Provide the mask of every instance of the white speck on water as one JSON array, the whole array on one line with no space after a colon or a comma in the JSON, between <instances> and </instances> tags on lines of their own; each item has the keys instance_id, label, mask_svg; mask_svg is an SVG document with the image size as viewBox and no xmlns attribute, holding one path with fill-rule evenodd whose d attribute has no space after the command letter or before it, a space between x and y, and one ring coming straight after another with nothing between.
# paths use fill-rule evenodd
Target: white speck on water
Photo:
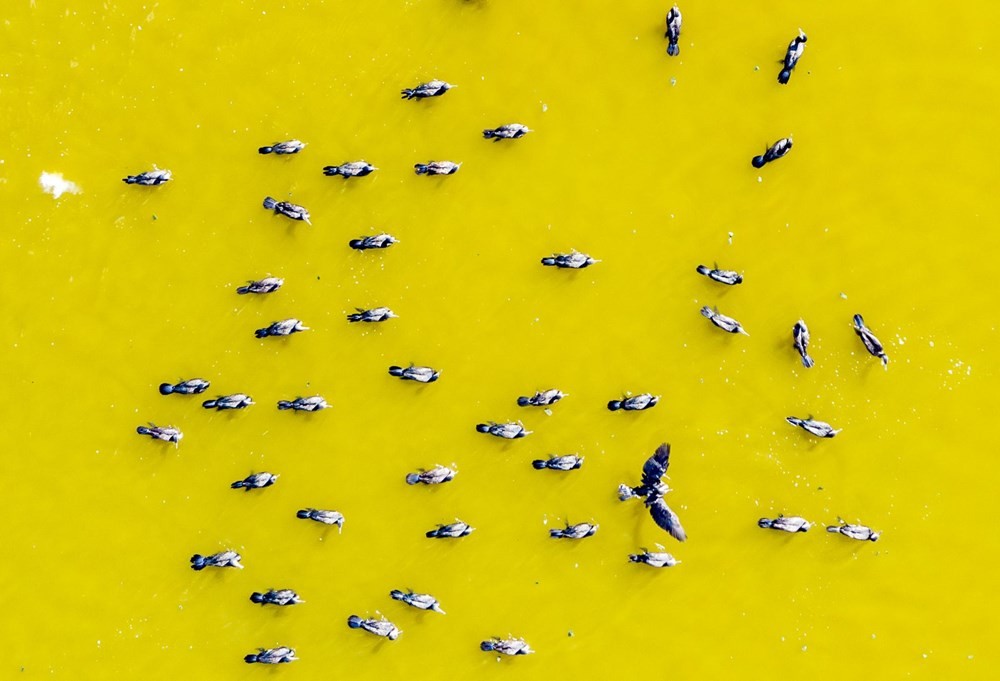
<instances>
[{"instance_id":1,"label":"white speck on water","mask_svg":"<svg viewBox=\"0 0 1000 681\"><path fill-rule=\"evenodd\" d=\"M759 175L757 179L758 183L762 183L762 177L760 176Z\"/></svg>"},{"instance_id":2,"label":"white speck on water","mask_svg":"<svg viewBox=\"0 0 1000 681\"><path fill-rule=\"evenodd\" d=\"M848 297L846 293L842 292L840 294L841 299L846 300L848 299Z\"/></svg>"},{"instance_id":3,"label":"white speck on water","mask_svg":"<svg viewBox=\"0 0 1000 681\"><path fill-rule=\"evenodd\" d=\"M542 107L541 107L543 112L547 112L548 111L548 107L547 104L543 103L542 102Z\"/></svg>"},{"instance_id":4,"label":"white speck on water","mask_svg":"<svg viewBox=\"0 0 1000 681\"><path fill-rule=\"evenodd\" d=\"M729 231L728 234L728 243L731 244L733 243L734 233L735 232Z\"/></svg>"},{"instance_id":5,"label":"white speck on water","mask_svg":"<svg viewBox=\"0 0 1000 681\"><path fill-rule=\"evenodd\" d=\"M677 81L676 77L672 77L670 80L670 82L671 86L675 86L677 82Z\"/></svg>"},{"instance_id":6,"label":"white speck on water","mask_svg":"<svg viewBox=\"0 0 1000 681\"><path fill-rule=\"evenodd\" d=\"M933 341L929 341L929 345L931 348L935 347L935 345Z\"/></svg>"},{"instance_id":7,"label":"white speck on water","mask_svg":"<svg viewBox=\"0 0 1000 681\"><path fill-rule=\"evenodd\" d=\"M39 178L39 183L45 193L50 194L56 199L60 198L64 194L80 194L82 190L76 184L71 181L64 179L61 173L54 173L42 172Z\"/></svg>"}]
</instances>

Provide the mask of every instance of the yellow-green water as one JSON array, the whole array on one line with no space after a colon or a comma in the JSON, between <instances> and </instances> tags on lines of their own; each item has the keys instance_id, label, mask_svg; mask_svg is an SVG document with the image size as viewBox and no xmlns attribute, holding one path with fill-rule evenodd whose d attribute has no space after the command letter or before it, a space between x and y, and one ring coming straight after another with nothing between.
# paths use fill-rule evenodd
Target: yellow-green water
<instances>
[{"instance_id":1,"label":"yellow-green water","mask_svg":"<svg viewBox=\"0 0 1000 681\"><path fill-rule=\"evenodd\" d=\"M680 58L668 59L662 34L667 3L335 2L10 2L0 12L0 156L3 409L3 678L251 678L267 671L240 661L258 646L293 645L302 660L272 671L288 678L599 678L637 674L685 678L995 678L996 668L993 392L997 339L992 307L1000 215L995 201L998 3L685 2ZM670 500L690 537L673 543L640 508L614 497L661 440L673 443ZM205 412L196 398L159 396L156 384L196 376L212 380L211 393L248 392L258 404L236 414ZM346 617L380 610L405 632L392 644L346 628ZM538 654L497 663L477 642L509 633L526 637ZM854 312L862 312L892 357L888 372L866 354L849 326ZM507 445L473 432L478 421L520 418L535 434ZM228 548L242 552L246 570L192 572L188 556ZM603 404L627 390L662 394L661 405L643 414L608 413ZM538 258L574 247L603 260L581 273L541 268ZM405 473L434 463L455 464L460 475L440 488L407 487ZM668 571L627 564L626 554L659 541L683 563ZM437 76L460 86L437 101L400 102L397 90ZM789 86L774 82L785 46L800 25L810 38ZM407 587L437 595L448 615L417 612L387 598L390 589ZM389 378L386 367L412 361L440 368L441 381L422 387ZM833 441L813 441L782 419L811 413L844 429ZM821 531L840 516L883 531L879 543L856 543ZM250 591L294 587L307 603L278 611L249 604ZM549 415L515 407L516 396L553 386L570 393ZM808 535L759 531L756 518L785 512L818 523ZM259 207L267 193L310 208L313 227L289 222ZM573 451L587 457L582 470L564 474L531 470L531 458ZM596 536L578 543L550 541L547 528L564 520L600 522ZM286 340L254 340L253 329L293 315L314 329ZM294 518L301 506L335 508L347 517L343 535ZM314 416L275 411L275 400L319 393L334 407ZM422 532L459 515L478 531L457 543L428 541ZM796 143L790 155L757 173L748 162L766 144L791 133ZM806 372L789 344L798 317L809 323L817 367ZM145 421L178 425L186 436L177 450L134 434ZM363 158L380 170L358 181L322 177L321 166ZM742 320L751 337L727 336L697 314L706 303ZM156 165L173 170L174 181L155 189L124 186L120 178ZM745 272L744 285L729 290L693 273L712 261ZM285 288L265 298L237 297L236 285L269 274L285 277ZM383 326L348 325L343 313L381 304L401 315ZM402 241L385 252L352 252L347 240L384 229ZM514 143L486 143L479 131L516 120L536 131ZM245 495L228 483L258 469L282 475L275 487ZM42 171L62 173L83 191L54 200L37 186ZM415 177L411 164L435 158L464 162L453 178ZM259 157L256 147L293 136L310 144L297 158Z\"/></svg>"}]
</instances>

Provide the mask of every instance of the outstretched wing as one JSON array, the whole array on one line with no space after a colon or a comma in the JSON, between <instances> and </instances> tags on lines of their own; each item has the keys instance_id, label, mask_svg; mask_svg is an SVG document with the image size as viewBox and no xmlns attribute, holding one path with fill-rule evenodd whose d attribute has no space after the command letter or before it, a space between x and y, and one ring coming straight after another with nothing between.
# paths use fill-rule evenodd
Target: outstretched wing
<instances>
[{"instance_id":1,"label":"outstretched wing","mask_svg":"<svg viewBox=\"0 0 1000 681\"><path fill-rule=\"evenodd\" d=\"M654 487L660 480L666 472L669 466L670 444L664 443L658 447L656 451L643 465L642 480L643 485L650 487Z\"/></svg>"},{"instance_id":2,"label":"outstretched wing","mask_svg":"<svg viewBox=\"0 0 1000 681\"><path fill-rule=\"evenodd\" d=\"M686 534L677 516L669 507L662 498L656 498L649 506L650 514L658 526L667 532L677 540L682 542L686 540Z\"/></svg>"}]
</instances>

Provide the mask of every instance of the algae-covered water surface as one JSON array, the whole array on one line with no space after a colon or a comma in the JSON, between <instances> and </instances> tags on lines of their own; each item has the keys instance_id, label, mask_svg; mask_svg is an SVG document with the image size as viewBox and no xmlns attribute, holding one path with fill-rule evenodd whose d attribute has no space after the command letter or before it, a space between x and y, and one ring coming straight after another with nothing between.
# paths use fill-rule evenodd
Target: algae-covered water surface
<instances>
[{"instance_id":1,"label":"algae-covered water surface","mask_svg":"<svg viewBox=\"0 0 1000 681\"><path fill-rule=\"evenodd\" d=\"M1 678L412 678L600 678L636 674L685 678L995 678L996 632L993 405L998 335L992 309L1000 217L995 195L1000 7L995 3L888 2L862 7L826 2L684 3L678 56L667 56L666 2L513 3L448 0L341 2L8 1L0 12L0 151L2 347L3 623ZM642 466L662 442L672 445L665 498L688 537L678 543L634 500L619 502L618 484L639 485ZM393 642L347 627L348 616L388 617L403 633ZM189 569L191 555L236 550L245 569ZM300 659L268 669L242 662L245 654L284 644ZM783 54L801 27L809 42L787 85L777 83ZM859 312L886 348L888 367L867 353L851 325ZM536 653L499 660L480 641L522 636ZM446 485L406 485L406 474L441 463L458 472ZM306 602L286 608L251 603L251 592L291 587ZM758 528L759 517L803 516L813 529L792 535ZM541 258L577 250L600 261L579 271L541 266ZM441 97L404 101L399 91L436 78L457 85ZM388 595L394 589L432 594L447 614L410 608ZM212 384L203 395L160 395L158 385L200 376ZM485 422L522 422L531 435L508 441L475 431ZM433 384L398 380L387 369L412 363L441 371ZM294 317L310 329L286 338L255 338L254 330ZM363 159L378 169L363 178L325 177L322 168ZM840 519L881 532L875 544L825 532ZM321 394L331 407L311 414L276 408L277 401ZM202 409L203 399L245 392L255 403L230 412ZM263 209L265 196L307 207L311 225ZM642 548L670 553L680 564L659 570L627 560ZM424 532L459 518L476 530L460 539L428 540ZM787 156L756 170L750 159L783 137L795 141ZM810 415L842 431L820 440L784 421ZM178 447L136 434L148 421L184 431ZM749 335L723 333L699 313L706 306L739 320ZM792 326L802 318L812 334L808 370L792 346ZM574 454L584 459L575 471L534 470L532 460ZM155 167L172 171L170 182L149 188L120 181ZM647 411L607 410L627 393L660 396ZM549 407L518 407L517 399L554 387L567 396ZM296 518L307 507L342 512L343 529ZM446 160L462 164L450 177L417 176L413 164ZM694 271L712 265L742 273L744 283L726 287ZM398 316L379 323L348 323L347 314L386 305ZM482 132L512 122L532 130L519 140L487 141ZM285 281L274 293L237 295L237 287L271 275ZM399 240L388 249L354 250L347 242L385 232ZM578 540L549 538L567 523L596 523L597 533ZM298 155L259 155L258 147L296 138L307 144ZM230 484L260 471L280 476L266 489L231 489Z\"/></svg>"}]
</instances>

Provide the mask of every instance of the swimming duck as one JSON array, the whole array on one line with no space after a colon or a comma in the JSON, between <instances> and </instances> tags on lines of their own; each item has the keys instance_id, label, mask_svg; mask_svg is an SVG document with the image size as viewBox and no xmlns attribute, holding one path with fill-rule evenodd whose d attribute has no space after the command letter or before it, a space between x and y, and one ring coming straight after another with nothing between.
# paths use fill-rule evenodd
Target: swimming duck
<instances>
[{"instance_id":1,"label":"swimming duck","mask_svg":"<svg viewBox=\"0 0 1000 681\"><path fill-rule=\"evenodd\" d=\"M858 524L849 524L839 519L840 525L827 526L827 532L838 533L855 540L876 542L879 539L880 533L873 530L869 527Z\"/></svg>"},{"instance_id":2,"label":"swimming duck","mask_svg":"<svg viewBox=\"0 0 1000 681\"><path fill-rule=\"evenodd\" d=\"M497 142L503 139L517 139L532 131L524 125L517 123L513 123L500 126L494 129L488 129L483 131L483 135L485 139L492 139Z\"/></svg>"},{"instance_id":3,"label":"swimming duck","mask_svg":"<svg viewBox=\"0 0 1000 681\"><path fill-rule=\"evenodd\" d=\"M735 271L719 269L717 267L711 268L700 264L696 269L698 273L706 276L714 281L727 285L737 285L743 283L743 276L739 273Z\"/></svg>"},{"instance_id":4,"label":"swimming duck","mask_svg":"<svg viewBox=\"0 0 1000 681\"><path fill-rule=\"evenodd\" d=\"M807 37L800 27L797 35L789 44L786 51L783 62L783 68L778 77L779 84L787 84L790 78L792 71L803 54Z\"/></svg>"},{"instance_id":5,"label":"swimming duck","mask_svg":"<svg viewBox=\"0 0 1000 681\"><path fill-rule=\"evenodd\" d=\"M206 556L196 554L192 556L190 560L192 569L199 571L207 567L215 567L222 568L231 567L241 569L245 567L240 563L241 555L234 551L229 550Z\"/></svg>"},{"instance_id":6,"label":"swimming duck","mask_svg":"<svg viewBox=\"0 0 1000 681\"><path fill-rule=\"evenodd\" d=\"M650 552L645 548L641 548L642 554L629 554L628 558L630 562L645 564L655 568L672 567L682 562L675 559L671 554L663 552Z\"/></svg>"},{"instance_id":7,"label":"swimming duck","mask_svg":"<svg viewBox=\"0 0 1000 681\"><path fill-rule=\"evenodd\" d=\"M304 602L293 589L285 589L277 590L271 589L263 593L259 592L253 592L250 597L251 602L262 605L269 604L280 606L289 606L304 603Z\"/></svg>"},{"instance_id":8,"label":"swimming duck","mask_svg":"<svg viewBox=\"0 0 1000 681\"><path fill-rule=\"evenodd\" d=\"M589 537L596 533L599 528L598 524L584 522L573 525L567 523L564 529L553 528L549 530L551 538L556 538L579 539Z\"/></svg>"},{"instance_id":9,"label":"swimming duck","mask_svg":"<svg viewBox=\"0 0 1000 681\"><path fill-rule=\"evenodd\" d=\"M273 474L266 472L252 473L242 480L231 483L231 489L238 489L243 488L247 493L252 489L261 489L273 485L280 475Z\"/></svg>"},{"instance_id":10,"label":"swimming duck","mask_svg":"<svg viewBox=\"0 0 1000 681\"><path fill-rule=\"evenodd\" d=\"M863 317L859 314L855 314L853 320L855 333L859 336L869 353L881 360L883 367L887 369L889 359L880 341L865 324Z\"/></svg>"},{"instance_id":11,"label":"swimming duck","mask_svg":"<svg viewBox=\"0 0 1000 681\"><path fill-rule=\"evenodd\" d=\"M147 435L154 439L172 443L176 446L183 437L183 433L178 429L172 426L159 427L150 422L148 427L140 425L137 429L137 433L141 435Z\"/></svg>"},{"instance_id":12,"label":"swimming duck","mask_svg":"<svg viewBox=\"0 0 1000 681\"><path fill-rule=\"evenodd\" d=\"M346 162L340 165L332 165L323 167L323 172L325 176L340 176L346 179L353 177L364 177L378 169L362 159L358 161Z\"/></svg>"},{"instance_id":13,"label":"swimming duck","mask_svg":"<svg viewBox=\"0 0 1000 681\"><path fill-rule=\"evenodd\" d=\"M412 589L405 592L398 590L392 590L390 593L391 598L404 602L406 604L421 610L430 610L442 614L446 614L440 606L439 602L432 596L428 594L415 593Z\"/></svg>"},{"instance_id":14,"label":"swimming duck","mask_svg":"<svg viewBox=\"0 0 1000 681\"><path fill-rule=\"evenodd\" d=\"M293 649L283 646L267 649L259 648L257 654L249 654L244 657L244 661L249 664L255 663L270 664L288 663L298 660Z\"/></svg>"},{"instance_id":15,"label":"swimming duck","mask_svg":"<svg viewBox=\"0 0 1000 681\"><path fill-rule=\"evenodd\" d=\"M365 322L370 323L387 321L392 318L399 318L389 307L379 307L371 309L355 308L358 312L348 314L347 318L349 322Z\"/></svg>"},{"instance_id":16,"label":"swimming duck","mask_svg":"<svg viewBox=\"0 0 1000 681\"><path fill-rule=\"evenodd\" d=\"M302 206L288 202L282 201L277 201L273 198L268 196L263 200L263 207L293 220L302 221L307 224L311 225L309 212Z\"/></svg>"},{"instance_id":17,"label":"swimming duck","mask_svg":"<svg viewBox=\"0 0 1000 681\"><path fill-rule=\"evenodd\" d=\"M245 394L231 394L233 395L222 396L209 400L203 401L202 406L206 409L215 409L219 411L237 409L243 409L254 404L251 397Z\"/></svg>"},{"instance_id":18,"label":"swimming duck","mask_svg":"<svg viewBox=\"0 0 1000 681\"><path fill-rule=\"evenodd\" d=\"M486 434L505 439L516 439L525 437L534 431L527 431L520 422L508 422L504 423L489 422L477 424L476 428L477 432Z\"/></svg>"},{"instance_id":19,"label":"swimming duck","mask_svg":"<svg viewBox=\"0 0 1000 681\"><path fill-rule=\"evenodd\" d=\"M786 421L792 425L798 427L815 436L823 438L834 438L842 429L835 429L828 423L816 420L814 420L810 414L806 419L802 419L792 416L786 417Z\"/></svg>"},{"instance_id":20,"label":"swimming duck","mask_svg":"<svg viewBox=\"0 0 1000 681\"><path fill-rule=\"evenodd\" d=\"M646 393L641 394L632 396L625 395L621 400L612 400L607 403L607 408L611 411L616 411L620 410L629 411L640 411L655 407L661 397Z\"/></svg>"},{"instance_id":21,"label":"swimming duck","mask_svg":"<svg viewBox=\"0 0 1000 681\"><path fill-rule=\"evenodd\" d=\"M313 412L328 408L330 406L323 397L317 395L305 398L301 397L296 397L293 401L280 400L276 403L279 410L289 410L309 412Z\"/></svg>"},{"instance_id":22,"label":"swimming duck","mask_svg":"<svg viewBox=\"0 0 1000 681\"><path fill-rule=\"evenodd\" d=\"M769 529L778 530L791 533L806 532L810 529L811 524L803 518L795 516L787 517L780 514L776 519L761 518L758 522L758 526L765 529Z\"/></svg>"},{"instance_id":23,"label":"swimming duck","mask_svg":"<svg viewBox=\"0 0 1000 681\"><path fill-rule=\"evenodd\" d=\"M464 537L472 533L475 529L464 522L456 518L455 522L448 524L438 524L437 528L426 532L425 536L429 538L436 538L440 539L447 538L459 538Z\"/></svg>"},{"instance_id":24,"label":"swimming duck","mask_svg":"<svg viewBox=\"0 0 1000 681\"><path fill-rule=\"evenodd\" d=\"M549 406L561 400L566 394L557 389L550 389L543 391L537 391L532 397L524 396L518 397L517 402L518 406L524 407L529 406Z\"/></svg>"},{"instance_id":25,"label":"swimming duck","mask_svg":"<svg viewBox=\"0 0 1000 681\"><path fill-rule=\"evenodd\" d=\"M675 4L669 11L666 17L666 25L667 29L665 35L669 42L667 52L669 56L677 56L679 52L678 42L681 30L682 22L682 16L678 7Z\"/></svg>"},{"instance_id":26,"label":"swimming duck","mask_svg":"<svg viewBox=\"0 0 1000 681\"><path fill-rule=\"evenodd\" d=\"M299 140L292 140L277 142L270 146L259 147L258 152L263 155L269 154L284 155L298 154L307 145Z\"/></svg>"},{"instance_id":27,"label":"swimming duck","mask_svg":"<svg viewBox=\"0 0 1000 681\"><path fill-rule=\"evenodd\" d=\"M376 636L383 637L391 640L395 640L403 633L396 626L384 617L378 620L371 618L363 619L357 615L353 615L348 618L348 626L352 629L362 629Z\"/></svg>"},{"instance_id":28,"label":"swimming duck","mask_svg":"<svg viewBox=\"0 0 1000 681\"><path fill-rule=\"evenodd\" d=\"M308 508L297 511L296 516L300 519L306 519L328 525L338 525L338 532L341 532L345 521L344 515L339 512L331 510L320 510L311 508Z\"/></svg>"},{"instance_id":29,"label":"swimming duck","mask_svg":"<svg viewBox=\"0 0 1000 681\"><path fill-rule=\"evenodd\" d=\"M191 394L198 394L204 392L210 385L209 381L199 378L195 378L182 381L175 384L165 383L159 384L159 391L161 395L180 394L186 395Z\"/></svg>"},{"instance_id":30,"label":"swimming duck","mask_svg":"<svg viewBox=\"0 0 1000 681\"><path fill-rule=\"evenodd\" d=\"M572 250L569 254L555 254L541 259L541 263L545 266L554 266L561 269L582 269L602 261L593 258L589 255Z\"/></svg>"},{"instance_id":31,"label":"swimming duck","mask_svg":"<svg viewBox=\"0 0 1000 681\"><path fill-rule=\"evenodd\" d=\"M270 336L275 337L281 337L288 336L294 333L310 330L298 319L291 318L271 323L268 327L255 330L255 336L260 339Z\"/></svg>"},{"instance_id":32,"label":"swimming duck","mask_svg":"<svg viewBox=\"0 0 1000 681\"><path fill-rule=\"evenodd\" d=\"M440 372L430 367L412 365L405 368L398 366L390 366L388 371L390 375L401 378L403 380L411 380L423 383L430 383L437 380Z\"/></svg>"},{"instance_id":33,"label":"swimming duck","mask_svg":"<svg viewBox=\"0 0 1000 681\"><path fill-rule=\"evenodd\" d=\"M279 289L284 283L283 279L275 277L268 277L260 280L248 280L247 284L236 289L237 293L241 295L248 294L265 294L273 292Z\"/></svg>"},{"instance_id":34,"label":"swimming duck","mask_svg":"<svg viewBox=\"0 0 1000 681\"><path fill-rule=\"evenodd\" d=\"M533 460L532 465L537 470L549 469L552 470L566 471L578 469L582 467L584 461L584 457L573 454L571 455L553 456L546 460L539 459Z\"/></svg>"},{"instance_id":35,"label":"swimming duck","mask_svg":"<svg viewBox=\"0 0 1000 681\"><path fill-rule=\"evenodd\" d=\"M701 310L701 314L710 320L712 324L725 331L735 334L737 333L749 336L749 335L739 322L735 319L719 313L717 308L713 309L705 305Z\"/></svg>"},{"instance_id":36,"label":"swimming duck","mask_svg":"<svg viewBox=\"0 0 1000 681\"><path fill-rule=\"evenodd\" d=\"M401 91L402 98L407 100L414 99L419 100L430 97L437 97L443 95L449 90L458 87L440 80L434 80L420 84L413 88L408 88Z\"/></svg>"},{"instance_id":37,"label":"swimming duck","mask_svg":"<svg viewBox=\"0 0 1000 681\"><path fill-rule=\"evenodd\" d=\"M459 170L461 163L456 163L449 161L430 161L425 164L418 163L414 165L416 175L451 175L455 173Z\"/></svg>"},{"instance_id":38,"label":"swimming duck","mask_svg":"<svg viewBox=\"0 0 1000 681\"><path fill-rule=\"evenodd\" d=\"M808 354L808 345L810 341L810 334L805 322L800 319L793 327L793 347L797 350L801 357L804 368L810 368L814 365L814 361Z\"/></svg>"},{"instance_id":39,"label":"swimming duck","mask_svg":"<svg viewBox=\"0 0 1000 681\"><path fill-rule=\"evenodd\" d=\"M765 165L782 157L788 153L793 146L793 142L791 138L782 138L767 148L764 154L752 157L752 164L754 168L761 168Z\"/></svg>"},{"instance_id":40,"label":"swimming duck","mask_svg":"<svg viewBox=\"0 0 1000 681\"><path fill-rule=\"evenodd\" d=\"M428 485L441 484L452 480L458 472L450 468L439 465L435 465L431 470L420 469L416 472L410 473L405 478L407 484L412 485L420 483Z\"/></svg>"},{"instance_id":41,"label":"swimming duck","mask_svg":"<svg viewBox=\"0 0 1000 681\"><path fill-rule=\"evenodd\" d=\"M644 503L655 523L680 542L686 541L686 534L676 514L665 502L663 498L671 489L661 480L669 467L670 445L664 442L643 465L641 483L638 487L630 487L624 484L619 485L619 499L623 501L638 497L645 497Z\"/></svg>"},{"instance_id":42,"label":"swimming duck","mask_svg":"<svg viewBox=\"0 0 1000 681\"><path fill-rule=\"evenodd\" d=\"M511 656L532 654L534 652L523 638L503 638L495 636L490 639L481 642L480 649L486 652L494 652Z\"/></svg>"},{"instance_id":43,"label":"swimming duck","mask_svg":"<svg viewBox=\"0 0 1000 681\"><path fill-rule=\"evenodd\" d=\"M168 170L162 170L154 167L154 170L143 172L137 175L130 175L122 179L126 184L137 184L143 186L156 186L164 183L172 179L172 173Z\"/></svg>"},{"instance_id":44,"label":"swimming duck","mask_svg":"<svg viewBox=\"0 0 1000 681\"><path fill-rule=\"evenodd\" d=\"M393 244L398 243L397 239L390 235L385 233L381 233L377 235L364 237L350 240L349 245L352 249L359 250L382 249L387 248Z\"/></svg>"}]
</instances>

